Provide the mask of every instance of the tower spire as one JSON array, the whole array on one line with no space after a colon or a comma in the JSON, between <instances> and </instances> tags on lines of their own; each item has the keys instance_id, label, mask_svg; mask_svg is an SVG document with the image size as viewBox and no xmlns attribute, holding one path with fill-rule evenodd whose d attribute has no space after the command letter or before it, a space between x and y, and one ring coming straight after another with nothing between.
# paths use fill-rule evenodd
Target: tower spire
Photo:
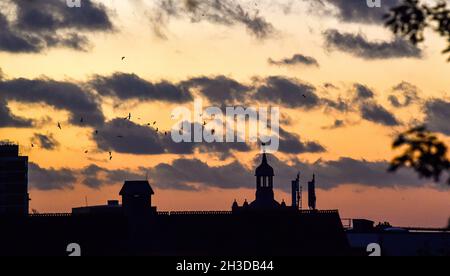
<instances>
[{"instance_id":1,"label":"tower spire","mask_svg":"<svg viewBox=\"0 0 450 276\"><path fill-rule=\"evenodd\" d=\"M268 164L267 155L265 151L265 149L263 155L262 160L262 164Z\"/></svg>"}]
</instances>

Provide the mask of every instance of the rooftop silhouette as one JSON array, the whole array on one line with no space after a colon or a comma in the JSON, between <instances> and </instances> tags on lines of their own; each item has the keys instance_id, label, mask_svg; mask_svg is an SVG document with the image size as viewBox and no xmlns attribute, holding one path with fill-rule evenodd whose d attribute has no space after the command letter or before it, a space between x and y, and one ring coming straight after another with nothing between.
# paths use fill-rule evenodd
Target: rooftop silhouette
<instances>
[{"instance_id":1,"label":"rooftop silhouette","mask_svg":"<svg viewBox=\"0 0 450 276\"><path fill-rule=\"evenodd\" d=\"M349 247L338 211L316 211L300 210L297 199L299 189L292 189L296 199L291 206L277 202L274 198L274 170L269 164L267 154L263 153L261 165L255 169L256 197L250 204L246 201L241 207L235 202L230 211L166 212L158 212L156 207L152 205L152 198L155 194L148 181L125 181L119 194L122 198L122 204L117 200L110 200L107 205L78 207L73 209L72 214L34 214L27 216L22 216L12 213L0 217L6 226L0 229L1 254L13 254L64 255L66 245L73 242L80 243L86 255L146 255L187 256L205 255L216 256L223 255L250 256L319 255L344 255L349 252ZM22 191L21 198L29 196L26 189Z\"/></svg>"}]
</instances>

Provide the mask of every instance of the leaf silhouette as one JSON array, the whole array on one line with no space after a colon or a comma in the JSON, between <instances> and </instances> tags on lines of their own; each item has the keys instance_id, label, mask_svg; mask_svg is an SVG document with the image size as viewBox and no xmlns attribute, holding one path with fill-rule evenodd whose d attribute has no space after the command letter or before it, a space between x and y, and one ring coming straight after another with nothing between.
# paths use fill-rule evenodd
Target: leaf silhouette
<instances>
[{"instance_id":1,"label":"leaf silhouette","mask_svg":"<svg viewBox=\"0 0 450 276\"><path fill-rule=\"evenodd\" d=\"M440 181L442 174L450 171L450 162L447 157L448 147L438 139L436 135L427 130L426 126L421 126L412 129L400 135L393 141L393 149L404 149L403 153L399 156L394 158L391 162L388 170L391 172L395 172L401 168L405 167L414 169L418 173L420 178L432 179L436 182ZM447 182L450 186L450 177Z\"/></svg>"},{"instance_id":2,"label":"leaf silhouette","mask_svg":"<svg viewBox=\"0 0 450 276\"><path fill-rule=\"evenodd\" d=\"M419 44L425 40L424 31L428 28L432 29L442 36L447 38L448 48L443 50L443 54L450 53L450 10L445 1L439 1L435 6L431 6L428 4L421 4L422 1L416 0L404 0L403 3L398 6L391 9L389 14L384 15L385 25L392 30L393 33L404 37L415 45ZM448 60L450 63L450 56Z\"/></svg>"}]
</instances>

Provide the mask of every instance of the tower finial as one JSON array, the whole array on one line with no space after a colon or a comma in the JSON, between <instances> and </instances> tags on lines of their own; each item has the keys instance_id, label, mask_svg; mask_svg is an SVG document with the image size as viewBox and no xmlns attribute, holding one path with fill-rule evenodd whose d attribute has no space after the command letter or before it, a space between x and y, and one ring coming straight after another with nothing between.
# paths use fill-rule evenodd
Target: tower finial
<instances>
[{"instance_id":1,"label":"tower finial","mask_svg":"<svg viewBox=\"0 0 450 276\"><path fill-rule=\"evenodd\" d=\"M266 143L262 142L264 143L261 143L262 149L263 149L263 153L266 154Z\"/></svg>"}]
</instances>

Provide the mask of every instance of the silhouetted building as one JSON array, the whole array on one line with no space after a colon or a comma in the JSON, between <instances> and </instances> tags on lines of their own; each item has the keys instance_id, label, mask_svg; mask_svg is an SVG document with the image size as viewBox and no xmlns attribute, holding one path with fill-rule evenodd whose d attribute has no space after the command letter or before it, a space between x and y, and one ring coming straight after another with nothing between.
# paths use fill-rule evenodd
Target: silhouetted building
<instances>
[{"instance_id":1,"label":"silhouetted building","mask_svg":"<svg viewBox=\"0 0 450 276\"><path fill-rule=\"evenodd\" d=\"M256 179L256 199L252 203L248 204L247 199L241 208L236 200L233 204L232 209L233 212L244 212L248 211L251 212L268 210L273 211L283 212L287 211L291 212L297 210L297 211L301 210L302 192L302 188L300 184L300 174L298 174L296 180L292 181L292 206L287 206L285 202L280 203L275 200L274 189L274 175L275 177L274 169L270 166L266 152L262 156L262 162L256 169L255 173ZM310 197L310 200L315 200L315 193L314 188L309 190L314 194L314 197Z\"/></svg>"},{"instance_id":2,"label":"silhouetted building","mask_svg":"<svg viewBox=\"0 0 450 276\"><path fill-rule=\"evenodd\" d=\"M119 194L122 196L122 205L124 212L128 215L142 215L149 214L153 211L156 211L156 208L152 208L151 203L151 198L154 194L154 192L148 181L126 181Z\"/></svg>"},{"instance_id":3,"label":"silhouetted building","mask_svg":"<svg viewBox=\"0 0 450 276\"><path fill-rule=\"evenodd\" d=\"M311 255L346 255L349 251L348 243L338 211L333 210L321 211L302 211L275 200L274 193L274 169L268 164L267 155L263 154L261 165L256 170L256 198L250 205L246 200L241 208L235 200L231 211L181 211L157 212L156 207L152 207L152 198L154 192L148 181L126 181L121 189L122 205L117 201L109 201L108 205L74 208L72 214L35 214L22 218L11 218L1 219L0 236L0 255L65 255L67 244L76 242L81 245L85 256L94 255L206 256L288 256Z\"/></svg>"},{"instance_id":4,"label":"silhouetted building","mask_svg":"<svg viewBox=\"0 0 450 276\"><path fill-rule=\"evenodd\" d=\"M0 216L26 216L28 213L29 205L28 182L28 157L19 156L19 146L10 144L1 144L0 147Z\"/></svg>"},{"instance_id":5,"label":"silhouetted building","mask_svg":"<svg viewBox=\"0 0 450 276\"><path fill-rule=\"evenodd\" d=\"M74 208L72 210L72 214L75 215L115 215L122 214L123 209L118 200L108 200L107 205L95 206L90 206Z\"/></svg>"},{"instance_id":6,"label":"silhouetted building","mask_svg":"<svg viewBox=\"0 0 450 276\"><path fill-rule=\"evenodd\" d=\"M264 152L261 165L257 167L255 172L256 180L256 199L250 205L251 208L256 209L273 209L281 207L280 203L275 200L273 191L274 183L273 179L275 175L274 170L268 163L267 156Z\"/></svg>"},{"instance_id":7,"label":"silhouetted building","mask_svg":"<svg viewBox=\"0 0 450 276\"><path fill-rule=\"evenodd\" d=\"M78 207L72 209L72 215L115 215L138 216L143 216L157 213L156 212L156 207L152 207L152 202L151 198L154 194L154 192L148 181L126 181L123 186L119 194L122 198L122 204L117 200L109 200L106 205Z\"/></svg>"}]
</instances>

